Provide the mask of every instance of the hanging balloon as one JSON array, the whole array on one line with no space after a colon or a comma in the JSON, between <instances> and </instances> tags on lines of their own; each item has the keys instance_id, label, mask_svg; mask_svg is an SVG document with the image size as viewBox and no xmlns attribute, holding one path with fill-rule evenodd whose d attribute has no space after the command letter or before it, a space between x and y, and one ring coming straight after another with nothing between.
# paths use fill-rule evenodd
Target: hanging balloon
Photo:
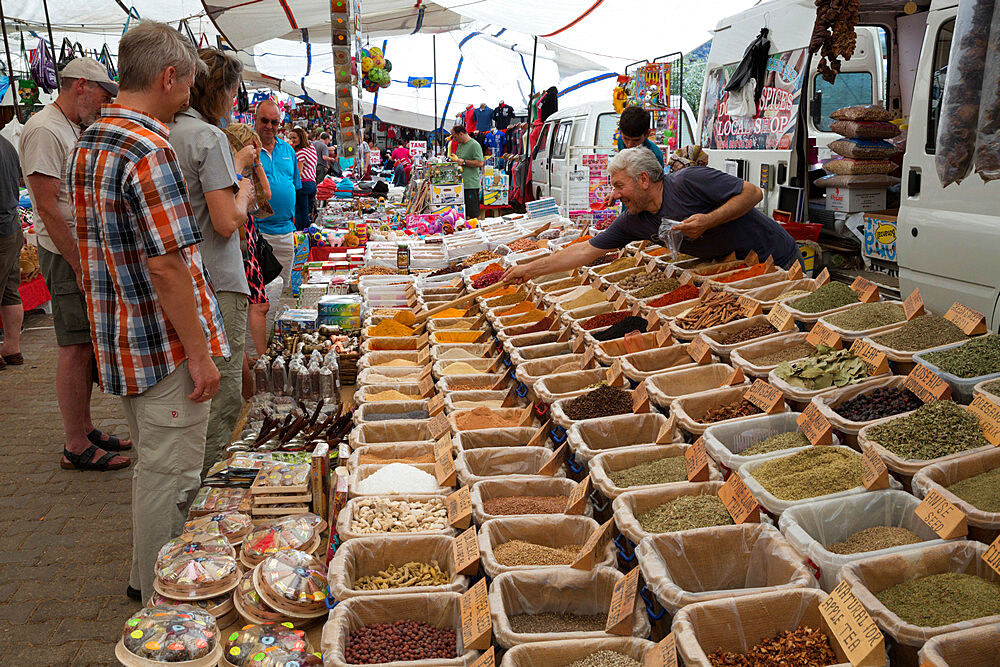
<instances>
[{"instance_id":1,"label":"hanging balloon","mask_svg":"<svg viewBox=\"0 0 1000 667\"><path fill-rule=\"evenodd\" d=\"M392 70L392 63L387 58L385 61L384 68L386 72L391 72Z\"/></svg>"},{"instance_id":2,"label":"hanging balloon","mask_svg":"<svg viewBox=\"0 0 1000 667\"><path fill-rule=\"evenodd\" d=\"M361 62L362 64L362 72L367 74L374 66L374 60L369 57L364 57Z\"/></svg>"},{"instance_id":3,"label":"hanging balloon","mask_svg":"<svg viewBox=\"0 0 1000 667\"><path fill-rule=\"evenodd\" d=\"M380 47L371 47L368 51L368 55L373 58L383 58L383 53Z\"/></svg>"},{"instance_id":4,"label":"hanging balloon","mask_svg":"<svg viewBox=\"0 0 1000 667\"><path fill-rule=\"evenodd\" d=\"M387 77L384 81L379 84L380 89L381 88L388 88L391 82Z\"/></svg>"}]
</instances>

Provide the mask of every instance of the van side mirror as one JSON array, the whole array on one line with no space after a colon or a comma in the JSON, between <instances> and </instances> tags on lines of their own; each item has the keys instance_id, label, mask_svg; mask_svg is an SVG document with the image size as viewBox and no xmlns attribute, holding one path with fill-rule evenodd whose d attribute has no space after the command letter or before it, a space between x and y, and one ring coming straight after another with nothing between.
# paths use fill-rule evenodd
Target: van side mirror
<instances>
[{"instance_id":1,"label":"van side mirror","mask_svg":"<svg viewBox=\"0 0 1000 667\"><path fill-rule=\"evenodd\" d=\"M814 127L820 127L822 120L821 110L822 108L822 90L815 90L814 95L810 101L810 115Z\"/></svg>"}]
</instances>

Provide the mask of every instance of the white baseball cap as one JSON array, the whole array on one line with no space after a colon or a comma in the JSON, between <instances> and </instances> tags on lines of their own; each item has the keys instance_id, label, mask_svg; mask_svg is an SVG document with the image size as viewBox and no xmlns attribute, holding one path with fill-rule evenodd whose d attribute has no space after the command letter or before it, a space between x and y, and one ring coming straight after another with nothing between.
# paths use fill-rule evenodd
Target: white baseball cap
<instances>
[{"instance_id":1,"label":"white baseball cap","mask_svg":"<svg viewBox=\"0 0 1000 667\"><path fill-rule=\"evenodd\" d=\"M116 96L119 90L118 84L111 79L105 66L93 58L77 57L68 63L60 72L61 78L70 79L83 79L98 84L110 94Z\"/></svg>"}]
</instances>

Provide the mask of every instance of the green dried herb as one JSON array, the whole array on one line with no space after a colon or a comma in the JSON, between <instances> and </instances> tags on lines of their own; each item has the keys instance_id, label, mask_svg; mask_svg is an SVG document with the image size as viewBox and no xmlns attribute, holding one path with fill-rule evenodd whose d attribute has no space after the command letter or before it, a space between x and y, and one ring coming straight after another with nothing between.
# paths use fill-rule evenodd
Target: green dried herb
<instances>
[{"instance_id":1,"label":"green dried herb","mask_svg":"<svg viewBox=\"0 0 1000 667\"><path fill-rule=\"evenodd\" d=\"M986 472L961 480L947 487L951 493L980 510L985 512L1000 513L1000 467Z\"/></svg>"},{"instance_id":2,"label":"green dried herb","mask_svg":"<svg viewBox=\"0 0 1000 667\"><path fill-rule=\"evenodd\" d=\"M868 368L864 361L847 350L837 350L820 344L813 356L793 362L782 362L775 370L775 375L792 386L810 390L826 389L833 386L840 387L855 384L869 377Z\"/></svg>"},{"instance_id":3,"label":"green dried herb","mask_svg":"<svg viewBox=\"0 0 1000 667\"><path fill-rule=\"evenodd\" d=\"M989 445L983 434L977 417L952 401L935 401L922 406L910 414L872 427L867 432L867 437L904 459L928 460Z\"/></svg>"},{"instance_id":4,"label":"green dried herb","mask_svg":"<svg viewBox=\"0 0 1000 667\"><path fill-rule=\"evenodd\" d=\"M997 380L986 384L982 386L981 390L992 395L995 397L1000 397L1000 380Z\"/></svg>"},{"instance_id":5,"label":"green dried herb","mask_svg":"<svg viewBox=\"0 0 1000 667\"><path fill-rule=\"evenodd\" d=\"M819 313L859 302L858 297L848 285L838 282L830 282L818 288L810 295L790 301L788 306L805 313Z\"/></svg>"},{"instance_id":6,"label":"green dried herb","mask_svg":"<svg viewBox=\"0 0 1000 667\"><path fill-rule=\"evenodd\" d=\"M996 373L1000 373L1000 336L992 334L987 336L976 338L954 348L927 353L923 358L941 370L961 378L972 378Z\"/></svg>"},{"instance_id":7,"label":"green dried herb","mask_svg":"<svg viewBox=\"0 0 1000 667\"><path fill-rule=\"evenodd\" d=\"M784 345L778 350L757 356L748 356L745 352L741 350L740 355L757 366L763 367L772 366L787 361L791 361L805 357L815 353L817 348L808 343L802 341Z\"/></svg>"},{"instance_id":8,"label":"green dried herb","mask_svg":"<svg viewBox=\"0 0 1000 667\"><path fill-rule=\"evenodd\" d=\"M852 451L835 447L813 447L786 457L768 460L753 470L752 475L766 490L780 500L793 501L845 491L862 485L862 459L860 455Z\"/></svg>"},{"instance_id":9,"label":"green dried herb","mask_svg":"<svg viewBox=\"0 0 1000 667\"><path fill-rule=\"evenodd\" d=\"M830 324L848 331L863 331L886 326L905 320L905 312L901 305L885 302L875 302L856 305L842 312L831 315L824 319Z\"/></svg>"},{"instance_id":10,"label":"green dried herb","mask_svg":"<svg viewBox=\"0 0 1000 667\"><path fill-rule=\"evenodd\" d=\"M799 447L810 446L811 444L807 437L801 431L792 431L774 435L738 453L740 456L754 456L781 450Z\"/></svg>"},{"instance_id":11,"label":"green dried herb","mask_svg":"<svg viewBox=\"0 0 1000 667\"><path fill-rule=\"evenodd\" d=\"M644 463L617 471L609 473L609 477L616 487L621 488L686 481L687 477L684 455L679 455Z\"/></svg>"},{"instance_id":12,"label":"green dried herb","mask_svg":"<svg viewBox=\"0 0 1000 667\"><path fill-rule=\"evenodd\" d=\"M923 577L898 584L875 594L878 600L906 623L922 627L933 627L1000 614L1000 585L971 574L951 572Z\"/></svg>"},{"instance_id":13,"label":"green dried herb","mask_svg":"<svg viewBox=\"0 0 1000 667\"><path fill-rule=\"evenodd\" d=\"M960 328L942 316L930 314L926 314L917 317L895 330L872 337L873 342L893 350L913 352L958 342L968 338Z\"/></svg>"},{"instance_id":14,"label":"green dried herb","mask_svg":"<svg viewBox=\"0 0 1000 667\"><path fill-rule=\"evenodd\" d=\"M827 547L828 552L840 554L850 554L863 553L883 549L919 543L924 540L907 529L899 526L873 526L854 533L841 542L835 542Z\"/></svg>"},{"instance_id":15,"label":"green dried herb","mask_svg":"<svg viewBox=\"0 0 1000 667\"><path fill-rule=\"evenodd\" d=\"M684 495L641 514L637 518L643 530L652 533L663 533L722 525L732 525L733 521L721 500L715 495Z\"/></svg>"},{"instance_id":16,"label":"green dried herb","mask_svg":"<svg viewBox=\"0 0 1000 667\"><path fill-rule=\"evenodd\" d=\"M636 298L643 299L648 298L669 292L680 286L679 280L672 278L666 278L657 280L642 288L635 292L634 295Z\"/></svg>"}]
</instances>

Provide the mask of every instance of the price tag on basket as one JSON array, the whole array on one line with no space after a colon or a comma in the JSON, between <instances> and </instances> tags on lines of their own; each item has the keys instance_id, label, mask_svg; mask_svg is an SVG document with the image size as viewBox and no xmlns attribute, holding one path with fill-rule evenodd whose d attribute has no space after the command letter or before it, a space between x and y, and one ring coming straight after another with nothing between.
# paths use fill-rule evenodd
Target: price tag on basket
<instances>
[{"instance_id":1,"label":"price tag on basket","mask_svg":"<svg viewBox=\"0 0 1000 667\"><path fill-rule=\"evenodd\" d=\"M539 475L554 476L568 459L569 451L568 443L564 441L543 463L537 473Z\"/></svg>"},{"instance_id":2,"label":"price tag on basket","mask_svg":"<svg viewBox=\"0 0 1000 667\"><path fill-rule=\"evenodd\" d=\"M641 305L637 302L635 302L629 312L632 316L637 317L641 316Z\"/></svg>"},{"instance_id":3,"label":"price tag on basket","mask_svg":"<svg viewBox=\"0 0 1000 667\"><path fill-rule=\"evenodd\" d=\"M751 266L756 265L759 261L759 256L754 250L750 250L744 259L745 266Z\"/></svg>"},{"instance_id":4,"label":"price tag on basket","mask_svg":"<svg viewBox=\"0 0 1000 667\"><path fill-rule=\"evenodd\" d=\"M475 526L471 526L452 541L452 549L456 572L462 574L473 575L477 572L480 560L480 550Z\"/></svg>"},{"instance_id":5,"label":"price tag on basket","mask_svg":"<svg viewBox=\"0 0 1000 667\"><path fill-rule=\"evenodd\" d=\"M850 352L859 357L866 363L868 370L870 376L874 376L884 374L889 372L889 364L886 355L862 339L856 339L850 348Z\"/></svg>"},{"instance_id":6,"label":"price tag on basket","mask_svg":"<svg viewBox=\"0 0 1000 667\"><path fill-rule=\"evenodd\" d=\"M556 339L556 342L568 342L571 340L572 334L571 330L567 327L561 331Z\"/></svg>"},{"instance_id":7,"label":"price tag on basket","mask_svg":"<svg viewBox=\"0 0 1000 667\"><path fill-rule=\"evenodd\" d=\"M444 487L451 487L456 485L456 470L452 454L452 445L450 436L445 436L435 442L434 449L435 464L434 465L436 479L439 486Z\"/></svg>"},{"instance_id":8,"label":"price tag on basket","mask_svg":"<svg viewBox=\"0 0 1000 667\"><path fill-rule=\"evenodd\" d=\"M862 462L863 466L862 477L864 487L869 490L885 489L889 487L889 483L888 470L884 462L874 447L870 445L862 445Z\"/></svg>"},{"instance_id":9,"label":"price tag on basket","mask_svg":"<svg viewBox=\"0 0 1000 667\"><path fill-rule=\"evenodd\" d=\"M664 325L656 333L656 339L657 347L663 348L664 347L668 347L674 344L674 341L669 327Z\"/></svg>"},{"instance_id":10,"label":"price tag on basket","mask_svg":"<svg viewBox=\"0 0 1000 667\"><path fill-rule=\"evenodd\" d=\"M823 267L823 269L816 278L816 286L819 287L829 282L831 278L828 268Z\"/></svg>"},{"instance_id":11,"label":"price tag on basket","mask_svg":"<svg viewBox=\"0 0 1000 667\"><path fill-rule=\"evenodd\" d=\"M824 345L831 348L838 349L842 349L843 343L841 336L835 332L831 330L821 322L817 322L807 334L806 341L813 346Z\"/></svg>"},{"instance_id":12,"label":"price tag on basket","mask_svg":"<svg viewBox=\"0 0 1000 667\"><path fill-rule=\"evenodd\" d=\"M485 652L470 665L470 667L496 667L494 647L490 646Z\"/></svg>"},{"instance_id":13,"label":"price tag on basket","mask_svg":"<svg viewBox=\"0 0 1000 667\"><path fill-rule=\"evenodd\" d=\"M744 394L744 398L752 403L757 407L767 414L774 414L778 412L783 402L783 395L781 391L772 385L763 380L758 378L752 384Z\"/></svg>"},{"instance_id":14,"label":"price tag on basket","mask_svg":"<svg viewBox=\"0 0 1000 667\"><path fill-rule=\"evenodd\" d=\"M742 478L735 470L718 490L718 496L722 501L733 520L737 524L760 522L760 507Z\"/></svg>"},{"instance_id":15,"label":"price tag on basket","mask_svg":"<svg viewBox=\"0 0 1000 667\"><path fill-rule=\"evenodd\" d=\"M491 647L492 631L492 626L487 587L485 578L482 578L460 597L460 605L462 642L466 649L486 650Z\"/></svg>"},{"instance_id":16,"label":"price tag on basket","mask_svg":"<svg viewBox=\"0 0 1000 667\"><path fill-rule=\"evenodd\" d=\"M556 308L555 304L551 304L543 313L543 316L549 318L554 318Z\"/></svg>"},{"instance_id":17,"label":"price tag on basket","mask_svg":"<svg viewBox=\"0 0 1000 667\"><path fill-rule=\"evenodd\" d=\"M621 294L621 291L616 284L610 284L605 291L605 296L608 301L613 303Z\"/></svg>"},{"instance_id":18,"label":"price tag on basket","mask_svg":"<svg viewBox=\"0 0 1000 667\"><path fill-rule=\"evenodd\" d=\"M499 377L494 383L491 388L491 389L495 391L499 391L503 389L508 383L508 376L505 372L499 376Z\"/></svg>"},{"instance_id":19,"label":"price tag on basket","mask_svg":"<svg viewBox=\"0 0 1000 667\"><path fill-rule=\"evenodd\" d=\"M585 370L593 368L595 364L595 347L587 347L583 353L581 364L581 368Z\"/></svg>"},{"instance_id":20,"label":"price tag on basket","mask_svg":"<svg viewBox=\"0 0 1000 667\"><path fill-rule=\"evenodd\" d=\"M591 477L588 475L572 489L569 495L564 513L571 515L582 515L585 510L587 496L590 490L591 482Z\"/></svg>"},{"instance_id":21,"label":"price tag on basket","mask_svg":"<svg viewBox=\"0 0 1000 667\"><path fill-rule=\"evenodd\" d=\"M657 264L655 259L651 259L645 266L645 271L648 275L654 273L657 269Z\"/></svg>"},{"instance_id":22,"label":"price tag on basket","mask_svg":"<svg viewBox=\"0 0 1000 667\"><path fill-rule=\"evenodd\" d=\"M1000 535L990 545L982 557L985 562L994 570L1000 574Z\"/></svg>"},{"instance_id":23,"label":"price tag on basket","mask_svg":"<svg viewBox=\"0 0 1000 667\"><path fill-rule=\"evenodd\" d=\"M433 417L439 415L444 409L444 405L445 399L443 394L436 394L428 400L428 410L429 416Z\"/></svg>"},{"instance_id":24,"label":"price tag on basket","mask_svg":"<svg viewBox=\"0 0 1000 667\"><path fill-rule=\"evenodd\" d=\"M574 340L572 349L573 353L582 353L587 348L585 335L581 333Z\"/></svg>"},{"instance_id":25,"label":"price tag on basket","mask_svg":"<svg viewBox=\"0 0 1000 667\"><path fill-rule=\"evenodd\" d=\"M676 427L676 414L671 414L661 426L657 434L654 444L668 444L673 442L674 438L674 431Z\"/></svg>"},{"instance_id":26,"label":"price tag on basket","mask_svg":"<svg viewBox=\"0 0 1000 667\"><path fill-rule=\"evenodd\" d=\"M871 303L879 300L879 294L877 285L858 275L851 284L851 288L862 303Z\"/></svg>"},{"instance_id":27,"label":"price tag on basket","mask_svg":"<svg viewBox=\"0 0 1000 667\"><path fill-rule=\"evenodd\" d=\"M645 249L648 246L649 242L648 240L644 240L638 244L636 251L636 255L640 255Z\"/></svg>"},{"instance_id":28,"label":"price tag on basket","mask_svg":"<svg viewBox=\"0 0 1000 667\"><path fill-rule=\"evenodd\" d=\"M643 339L643 335L637 331L632 331L625 334L623 338L622 342L627 354L632 354L646 350L645 340Z\"/></svg>"},{"instance_id":29,"label":"price tag on basket","mask_svg":"<svg viewBox=\"0 0 1000 667\"><path fill-rule=\"evenodd\" d=\"M985 315L958 302L955 302L946 313L944 317L956 325L967 335L972 336L986 333L986 328Z\"/></svg>"},{"instance_id":30,"label":"price tag on basket","mask_svg":"<svg viewBox=\"0 0 1000 667\"><path fill-rule=\"evenodd\" d=\"M904 313L907 320L911 320L921 315L925 314L925 308L919 288L915 288L907 298L903 302Z\"/></svg>"},{"instance_id":31,"label":"price tag on basket","mask_svg":"<svg viewBox=\"0 0 1000 667\"><path fill-rule=\"evenodd\" d=\"M532 405L528 405L520 414L519 425L522 427L526 427L530 426L534 418L534 409Z\"/></svg>"},{"instance_id":32,"label":"price tag on basket","mask_svg":"<svg viewBox=\"0 0 1000 667\"><path fill-rule=\"evenodd\" d=\"M632 400L633 414L647 414L650 410L650 403L648 393L645 382L640 382L636 388L632 393Z\"/></svg>"},{"instance_id":33,"label":"price tag on basket","mask_svg":"<svg viewBox=\"0 0 1000 667\"><path fill-rule=\"evenodd\" d=\"M428 348L429 342L429 335L426 333L424 333L417 338L415 349L419 351Z\"/></svg>"},{"instance_id":34,"label":"price tag on basket","mask_svg":"<svg viewBox=\"0 0 1000 667\"><path fill-rule=\"evenodd\" d=\"M819 610L835 639L853 667L878 667L885 664L885 647L882 633L862 604L853 593L850 584L842 580L819 606Z\"/></svg>"},{"instance_id":35,"label":"price tag on basket","mask_svg":"<svg viewBox=\"0 0 1000 667\"><path fill-rule=\"evenodd\" d=\"M727 376L719 386L721 387L736 386L746 383L746 378L744 372L740 367L736 367Z\"/></svg>"},{"instance_id":36,"label":"price tag on basket","mask_svg":"<svg viewBox=\"0 0 1000 667\"><path fill-rule=\"evenodd\" d=\"M473 322L469 328L470 331L482 330L487 323L487 319L485 314L481 314L477 319L473 321Z\"/></svg>"},{"instance_id":37,"label":"price tag on basket","mask_svg":"<svg viewBox=\"0 0 1000 667\"><path fill-rule=\"evenodd\" d=\"M812 445L817 446L823 446L832 444L833 434L833 429L831 424L827 418L819 409L815 403L810 402L803 411L796 419L796 422L802 431L807 437Z\"/></svg>"},{"instance_id":38,"label":"price tag on basket","mask_svg":"<svg viewBox=\"0 0 1000 667\"><path fill-rule=\"evenodd\" d=\"M661 327L661 323L659 315L656 310L652 310L647 314L646 319L647 324L647 332L651 332L658 331Z\"/></svg>"},{"instance_id":39,"label":"price tag on basket","mask_svg":"<svg viewBox=\"0 0 1000 667\"><path fill-rule=\"evenodd\" d=\"M643 667L678 667L677 654L674 633L671 632L651 649L646 652L643 659Z\"/></svg>"},{"instance_id":40,"label":"price tag on basket","mask_svg":"<svg viewBox=\"0 0 1000 667\"><path fill-rule=\"evenodd\" d=\"M624 376L620 359L616 358L610 367L605 371L605 379L608 384L612 386L621 386L624 380Z\"/></svg>"},{"instance_id":41,"label":"price tag on basket","mask_svg":"<svg viewBox=\"0 0 1000 667\"><path fill-rule=\"evenodd\" d=\"M631 636L638 592L638 585L640 568L635 567L621 578L617 580L613 589L606 623L605 632L615 635L626 636Z\"/></svg>"},{"instance_id":42,"label":"price tag on basket","mask_svg":"<svg viewBox=\"0 0 1000 667\"><path fill-rule=\"evenodd\" d=\"M690 482L704 482L709 480L710 471L708 458L703 437L699 437L691 446L686 449L684 454L687 479Z\"/></svg>"},{"instance_id":43,"label":"price tag on basket","mask_svg":"<svg viewBox=\"0 0 1000 667\"><path fill-rule=\"evenodd\" d=\"M740 295L737 300L738 306L744 317L750 318L762 314L763 311L761 302L744 295Z\"/></svg>"},{"instance_id":44,"label":"price tag on basket","mask_svg":"<svg viewBox=\"0 0 1000 667\"><path fill-rule=\"evenodd\" d=\"M617 311L623 310L627 302L627 295L621 292L614 303L614 310Z\"/></svg>"},{"instance_id":45,"label":"price tag on basket","mask_svg":"<svg viewBox=\"0 0 1000 667\"><path fill-rule=\"evenodd\" d=\"M539 428L535 432L525 445L529 447L538 447L543 446L551 428L551 420L548 420Z\"/></svg>"},{"instance_id":46,"label":"price tag on basket","mask_svg":"<svg viewBox=\"0 0 1000 667\"><path fill-rule=\"evenodd\" d=\"M428 374L430 373L430 356L429 351L426 347L419 350L417 356L416 365L420 367L425 367Z\"/></svg>"},{"instance_id":47,"label":"price tag on basket","mask_svg":"<svg viewBox=\"0 0 1000 667\"><path fill-rule=\"evenodd\" d=\"M793 330L795 327L794 318L783 303L777 303L767 315L766 318L771 325L775 327L778 331L785 332Z\"/></svg>"},{"instance_id":48,"label":"price tag on basket","mask_svg":"<svg viewBox=\"0 0 1000 667\"><path fill-rule=\"evenodd\" d=\"M421 397L428 398L434 393L434 384L432 379L429 375L421 378L418 383L418 392Z\"/></svg>"},{"instance_id":49,"label":"price tag on basket","mask_svg":"<svg viewBox=\"0 0 1000 667\"><path fill-rule=\"evenodd\" d=\"M607 521L589 535L575 560L569 566L574 569L591 570L602 556L614 535L615 529L614 518Z\"/></svg>"},{"instance_id":50,"label":"price tag on basket","mask_svg":"<svg viewBox=\"0 0 1000 667\"><path fill-rule=\"evenodd\" d=\"M468 528L471 523L472 515L472 507L470 490L468 486L463 486L446 497L445 503L449 525L463 530Z\"/></svg>"},{"instance_id":51,"label":"price tag on basket","mask_svg":"<svg viewBox=\"0 0 1000 667\"><path fill-rule=\"evenodd\" d=\"M702 365L710 363L712 354L711 349L705 337L699 334L687 344L686 352L696 364Z\"/></svg>"},{"instance_id":52,"label":"price tag on basket","mask_svg":"<svg viewBox=\"0 0 1000 667\"><path fill-rule=\"evenodd\" d=\"M516 387L511 387L506 394L502 402L500 407L505 408L510 408L515 407L518 401L518 397L516 393Z\"/></svg>"},{"instance_id":53,"label":"price tag on basket","mask_svg":"<svg viewBox=\"0 0 1000 667\"><path fill-rule=\"evenodd\" d=\"M791 281L794 280L799 280L803 278L803 272L801 262L795 261L787 272L787 279Z\"/></svg>"},{"instance_id":54,"label":"price tag on basket","mask_svg":"<svg viewBox=\"0 0 1000 667\"><path fill-rule=\"evenodd\" d=\"M984 435L989 442L995 446L1000 446L1000 406L999 406L984 396L980 395L975 397L971 404L967 409L978 418Z\"/></svg>"},{"instance_id":55,"label":"price tag on basket","mask_svg":"<svg viewBox=\"0 0 1000 667\"><path fill-rule=\"evenodd\" d=\"M917 364L904 380L904 388L916 395L922 402L927 403L937 400L949 400L951 396L950 385L942 378L925 366Z\"/></svg>"},{"instance_id":56,"label":"price tag on basket","mask_svg":"<svg viewBox=\"0 0 1000 667\"><path fill-rule=\"evenodd\" d=\"M941 495L937 490L931 490L914 511L915 515L943 539L951 539L967 535L968 531L966 515L956 506Z\"/></svg>"},{"instance_id":57,"label":"price tag on basket","mask_svg":"<svg viewBox=\"0 0 1000 667\"><path fill-rule=\"evenodd\" d=\"M445 435L450 433L450 425L447 416L441 413L431 419L428 426L432 438L437 439ZM443 403L443 398L440 394L435 397L440 397Z\"/></svg>"}]
</instances>

